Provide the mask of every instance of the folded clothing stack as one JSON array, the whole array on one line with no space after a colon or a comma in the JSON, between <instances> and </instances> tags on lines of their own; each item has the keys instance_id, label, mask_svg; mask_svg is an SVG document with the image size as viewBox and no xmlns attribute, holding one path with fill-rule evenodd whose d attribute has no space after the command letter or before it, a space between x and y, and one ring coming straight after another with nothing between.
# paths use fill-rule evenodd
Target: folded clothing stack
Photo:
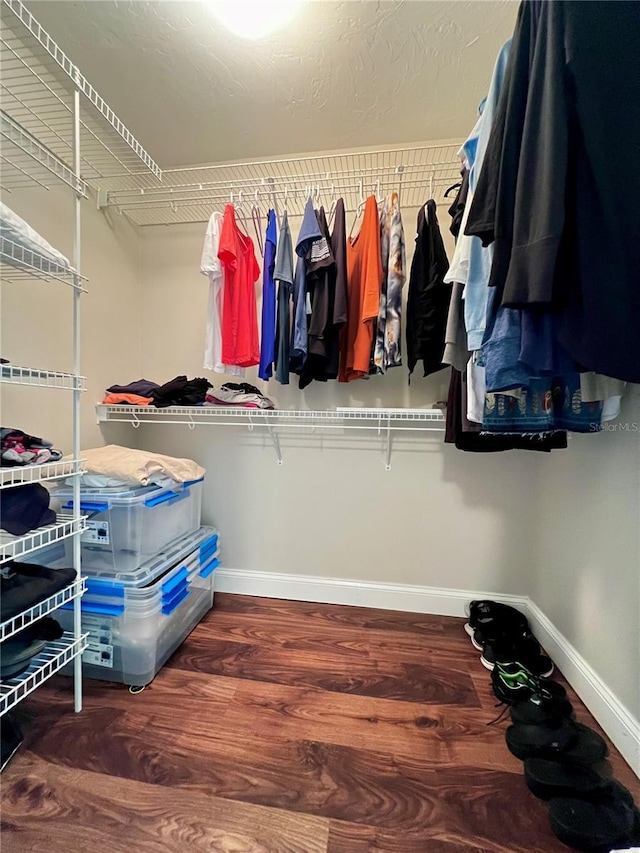
<instances>
[{"instance_id":1,"label":"folded clothing stack","mask_svg":"<svg viewBox=\"0 0 640 853\"><path fill-rule=\"evenodd\" d=\"M3 564L0 576L0 621L5 621L40 603L71 584L76 579L76 571L72 568L64 568L54 569L39 565L13 562Z\"/></svg>"},{"instance_id":2,"label":"folded clothing stack","mask_svg":"<svg viewBox=\"0 0 640 853\"><path fill-rule=\"evenodd\" d=\"M62 458L62 451L53 448L52 442L26 433L21 430L13 428L0 428L0 467L19 467L29 465L38 465L58 461Z\"/></svg>"},{"instance_id":3,"label":"folded clothing stack","mask_svg":"<svg viewBox=\"0 0 640 853\"><path fill-rule=\"evenodd\" d=\"M510 606L486 600L470 602L469 621L465 626L475 648L482 652L482 663L491 673L493 691L500 702L509 707L512 723L506 731L506 743L511 753L524 762L524 774L528 787L534 795L548 802L551 827L558 838L569 847L591 853L608 853L613 847L626 847L640 843L640 814L629 791L611 777L605 764L607 746L599 734L574 719L572 706L562 685L547 678L553 670L553 663L543 652L532 634L526 616Z\"/></svg>"},{"instance_id":4,"label":"folded clothing stack","mask_svg":"<svg viewBox=\"0 0 640 853\"><path fill-rule=\"evenodd\" d=\"M202 378L188 379L186 375L180 375L162 385L143 379L132 382L125 385L113 385L108 388L103 403L110 405L152 405L159 408L174 406L185 406L196 405L204 403L207 390L212 387L207 379Z\"/></svg>"},{"instance_id":5,"label":"folded clothing stack","mask_svg":"<svg viewBox=\"0 0 640 853\"><path fill-rule=\"evenodd\" d=\"M81 486L88 488L114 488L122 486L145 486L156 485L165 488L172 488L178 485L200 480L205 476L206 470L191 459L176 457L115 445L106 446L82 451L82 457L86 473L81 476Z\"/></svg>"},{"instance_id":6,"label":"folded clothing stack","mask_svg":"<svg viewBox=\"0 0 640 853\"><path fill-rule=\"evenodd\" d=\"M36 483L18 486L2 490L2 511L0 515L0 528L13 535L21 536L35 529L56 522L56 513L49 507L50 501L49 491L40 484Z\"/></svg>"},{"instance_id":7,"label":"folded clothing stack","mask_svg":"<svg viewBox=\"0 0 640 853\"><path fill-rule=\"evenodd\" d=\"M230 382L222 385L220 390L213 390L206 395L206 403L211 405L228 406L237 406L247 408L274 409L275 407L272 401L261 393L259 389L248 383L234 383Z\"/></svg>"},{"instance_id":8,"label":"folded clothing stack","mask_svg":"<svg viewBox=\"0 0 640 853\"><path fill-rule=\"evenodd\" d=\"M248 383L236 383L230 382L223 384L219 390L214 390L212 385L204 378L189 379L184 375L176 377L163 385L144 379L137 380L124 385L112 385L107 390L102 403L109 405L126 405L153 406L159 408L174 406L191 406L205 404L224 406L239 406L249 408L274 409L274 403L256 387Z\"/></svg>"}]
</instances>

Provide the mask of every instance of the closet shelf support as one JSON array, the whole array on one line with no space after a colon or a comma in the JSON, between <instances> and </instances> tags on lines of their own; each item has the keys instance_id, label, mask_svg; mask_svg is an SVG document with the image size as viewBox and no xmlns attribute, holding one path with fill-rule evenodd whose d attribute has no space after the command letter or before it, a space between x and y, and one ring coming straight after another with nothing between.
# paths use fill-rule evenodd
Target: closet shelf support
<instances>
[{"instance_id":1,"label":"closet shelf support","mask_svg":"<svg viewBox=\"0 0 640 853\"><path fill-rule=\"evenodd\" d=\"M280 443L279 436L270 423L266 420L266 427L271 440L273 444L276 455L277 465L282 466L283 464L283 460Z\"/></svg>"}]
</instances>

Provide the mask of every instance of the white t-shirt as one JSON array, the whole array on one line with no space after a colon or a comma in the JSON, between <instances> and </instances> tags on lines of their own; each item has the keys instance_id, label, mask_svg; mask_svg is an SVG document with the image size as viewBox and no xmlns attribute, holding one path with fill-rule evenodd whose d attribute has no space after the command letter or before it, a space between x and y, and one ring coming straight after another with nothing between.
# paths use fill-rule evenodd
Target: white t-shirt
<instances>
[{"instance_id":1,"label":"white t-shirt","mask_svg":"<svg viewBox=\"0 0 640 853\"><path fill-rule=\"evenodd\" d=\"M223 219L223 215L216 211L210 217L206 232L202 253L200 269L201 273L207 275L209 279L209 287L204 360L204 368L219 373L227 373L240 377L244 377L246 373L245 369L240 367L222 364L222 320L224 277L222 266L218 256L218 249Z\"/></svg>"}]
</instances>

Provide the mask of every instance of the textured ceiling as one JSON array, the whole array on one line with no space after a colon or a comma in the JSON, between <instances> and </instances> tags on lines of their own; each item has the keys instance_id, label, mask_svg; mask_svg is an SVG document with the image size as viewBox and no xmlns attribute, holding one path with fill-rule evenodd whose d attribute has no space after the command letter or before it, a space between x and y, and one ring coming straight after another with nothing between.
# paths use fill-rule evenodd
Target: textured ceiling
<instances>
[{"instance_id":1,"label":"textured ceiling","mask_svg":"<svg viewBox=\"0 0 640 853\"><path fill-rule=\"evenodd\" d=\"M148 2L43 0L26 5L68 54L162 167L289 154L296 152L363 147L463 137L472 126L478 102L486 92L496 54L513 29L518 4L507 0L384 2L308 2L297 19L286 30L258 42L242 40L221 27L202 2L168 0Z\"/></svg>"}]
</instances>

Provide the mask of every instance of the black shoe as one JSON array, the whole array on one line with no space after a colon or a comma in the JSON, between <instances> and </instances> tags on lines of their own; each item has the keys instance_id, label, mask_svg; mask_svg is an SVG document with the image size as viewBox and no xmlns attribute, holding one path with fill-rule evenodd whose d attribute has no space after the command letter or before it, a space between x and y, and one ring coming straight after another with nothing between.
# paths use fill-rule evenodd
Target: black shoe
<instances>
[{"instance_id":1,"label":"black shoe","mask_svg":"<svg viewBox=\"0 0 640 853\"><path fill-rule=\"evenodd\" d=\"M640 843L640 815L628 790L615 780L609 780L601 790L580 796L553 798L549 804L549 814L551 826L557 837L569 847L591 853L608 853L614 848L626 848Z\"/></svg>"},{"instance_id":2,"label":"black shoe","mask_svg":"<svg viewBox=\"0 0 640 853\"><path fill-rule=\"evenodd\" d=\"M502 636L484 645L481 657L481 663L488 671L493 671L497 662L506 663L516 661L524 666L529 672L538 677L548 677L554 672L554 665L550 658L542 654L540 645L531 633L513 637Z\"/></svg>"},{"instance_id":3,"label":"black shoe","mask_svg":"<svg viewBox=\"0 0 640 853\"><path fill-rule=\"evenodd\" d=\"M529 626L526 617L516 609L504 604L487 600L473 601L468 605L469 619L468 623L464 626L466 631L472 639L476 638L475 647L481 650L483 644L490 639L505 635L519 635L528 630Z\"/></svg>"},{"instance_id":4,"label":"black shoe","mask_svg":"<svg viewBox=\"0 0 640 853\"><path fill-rule=\"evenodd\" d=\"M2 771L7 765L22 743L23 739L22 731L17 723L11 713L6 713L2 718L0 742L0 771Z\"/></svg>"},{"instance_id":5,"label":"black shoe","mask_svg":"<svg viewBox=\"0 0 640 853\"><path fill-rule=\"evenodd\" d=\"M571 764L558 761L531 758L524 761L524 774L527 785L532 793L540 799L547 800L557 797L580 797L597 794L608 784L608 780L588 766Z\"/></svg>"},{"instance_id":6,"label":"black shoe","mask_svg":"<svg viewBox=\"0 0 640 853\"><path fill-rule=\"evenodd\" d=\"M518 724L511 725L507 730L505 736L507 745L511 753L523 761L529 758L540 758L574 764L590 765L598 763L606 757L607 749L605 741L595 732L586 726L571 720L564 719L559 724L551 726Z\"/></svg>"},{"instance_id":7,"label":"black shoe","mask_svg":"<svg viewBox=\"0 0 640 853\"><path fill-rule=\"evenodd\" d=\"M492 672L492 688L497 699L504 704L513 705L527 701L536 694L544 691L553 698L566 700L566 692L563 686L556 682L541 678L533 673L525 666L518 661L508 662L498 661Z\"/></svg>"}]
</instances>

